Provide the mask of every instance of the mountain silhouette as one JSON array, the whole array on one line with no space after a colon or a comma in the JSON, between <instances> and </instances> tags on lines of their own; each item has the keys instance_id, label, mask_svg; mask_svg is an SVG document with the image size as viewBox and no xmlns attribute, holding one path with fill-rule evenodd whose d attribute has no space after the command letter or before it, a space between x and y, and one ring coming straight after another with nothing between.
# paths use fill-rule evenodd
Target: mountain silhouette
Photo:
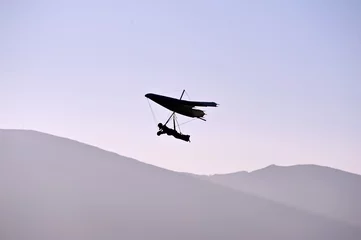
<instances>
[{"instance_id":1,"label":"mountain silhouette","mask_svg":"<svg viewBox=\"0 0 361 240\"><path fill-rule=\"evenodd\" d=\"M361 227L361 176L356 174L351 173L328 167L313 165L298 165L285 167L281 166L271 165L265 168L248 173L244 171L228 174L219 174L208 176L202 176L203 179L207 179L215 183L245 192L249 193L302 209L351 223Z\"/></svg>"},{"instance_id":2,"label":"mountain silhouette","mask_svg":"<svg viewBox=\"0 0 361 240\"><path fill-rule=\"evenodd\" d=\"M35 131L21 130L0 130L0 239L50 239L54 240L61 239L158 239L258 239L318 239L361 239L361 229L343 222L330 219L267 200L180 173L167 170L72 140Z\"/></svg>"}]
</instances>

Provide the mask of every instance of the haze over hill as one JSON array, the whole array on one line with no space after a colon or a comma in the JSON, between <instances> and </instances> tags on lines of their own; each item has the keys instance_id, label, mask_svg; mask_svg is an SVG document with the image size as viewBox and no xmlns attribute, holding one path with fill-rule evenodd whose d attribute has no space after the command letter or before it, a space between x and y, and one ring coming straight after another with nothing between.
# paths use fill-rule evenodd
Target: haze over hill
<instances>
[{"instance_id":1,"label":"haze over hill","mask_svg":"<svg viewBox=\"0 0 361 240\"><path fill-rule=\"evenodd\" d=\"M271 165L265 168L248 173L244 171L228 174L218 174L210 176L203 176L201 177L219 184L259 196L302 209L352 223L361 227L361 176L359 175L327 167L312 165L299 165L286 167Z\"/></svg>"},{"instance_id":2,"label":"haze over hill","mask_svg":"<svg viewBox=\"0 0 361 240\"><path fill-rule=\"evenodd\" d=\"M333 220L240 192L207 181L157 167L91 146L71 140L33 131L13 130L0 130L0 239L114 239L263 239L361 239L361 229L340 221Z\"/></svg>"}]
</instances>

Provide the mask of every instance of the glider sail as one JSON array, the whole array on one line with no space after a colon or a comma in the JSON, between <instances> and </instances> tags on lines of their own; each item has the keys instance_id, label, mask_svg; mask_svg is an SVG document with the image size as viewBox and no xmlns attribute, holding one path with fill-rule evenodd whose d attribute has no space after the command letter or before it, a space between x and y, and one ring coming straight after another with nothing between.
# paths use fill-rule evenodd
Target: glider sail
<instances>
[{"instance_id":1,"label":"glider sail","mask_svg":"<svg viewBox=\"0 0 361 240\"><path fill-rule=\"evenodd\" d=\"M205 115L204 111L203 111L199 109L195 109L194 107L216 107L219 105L218 104L214 102L200 101L189 101L165 96L152 93L149 93L144 96L156 103L168 109L169 110L174 112L188 117L197 118L204 120L204 115Z\"/></svg>"}]
</instances>

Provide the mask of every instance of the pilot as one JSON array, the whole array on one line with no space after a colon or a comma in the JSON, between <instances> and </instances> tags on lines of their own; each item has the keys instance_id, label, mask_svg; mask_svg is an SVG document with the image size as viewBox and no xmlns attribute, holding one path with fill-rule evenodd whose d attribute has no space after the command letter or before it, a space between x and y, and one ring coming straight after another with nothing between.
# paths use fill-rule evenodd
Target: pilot
<instances>
[{"instance_id":1,"label":"pilot","mask_svg":"<svg viewBox=\"0 0 361 240\"><path fill-rule=\"evenodd\" d=\"M184 135L180 133L173 129L171 129L161 123L158 123L158 126L160 130L157 133L158 137L159 136L162 134L172 135L174 137L178 139L184 140L185 141L190 142L190 135Z\"/></svg>"}]
</instances>

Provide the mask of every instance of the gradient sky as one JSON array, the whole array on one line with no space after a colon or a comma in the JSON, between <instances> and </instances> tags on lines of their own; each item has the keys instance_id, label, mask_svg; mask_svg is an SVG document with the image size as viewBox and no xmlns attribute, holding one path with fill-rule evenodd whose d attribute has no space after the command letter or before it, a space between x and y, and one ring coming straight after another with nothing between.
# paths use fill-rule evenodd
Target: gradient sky
<instances>
[{"instance_id":1,"label":"gradient sky","mask_svg":"<svg viewBox=\"0 0 361 240\"><path fill-rule=\"evenodd\" d=\"M32 129L70 138L168 169L207 174L259 169L268 165L320 164L361 174L361 1L355 1L192 1L27 1L0 1L0 128ZM193 121L180 127L183 132L191 135L191 144L166 136L158 137L156 123L153 119L145 94L151 92L179 97L184 88L188 92L184 99L214 101L221 105L217 108L207 108L207 122ZM158 121L165 121L170 112L151 102ZM187 122L187 117L180 117L180 122Z\"/></svg>"}]
</instances>

